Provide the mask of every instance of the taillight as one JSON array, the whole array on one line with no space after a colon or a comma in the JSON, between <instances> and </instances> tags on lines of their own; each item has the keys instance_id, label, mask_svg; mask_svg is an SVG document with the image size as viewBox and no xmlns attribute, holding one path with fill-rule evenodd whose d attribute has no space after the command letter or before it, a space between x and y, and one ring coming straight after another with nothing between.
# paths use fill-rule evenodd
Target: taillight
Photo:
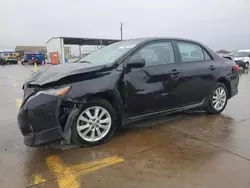
<instances>
[{"instance_id":1,"label":"taillight","mask_svg":"<svg viewBox=\"0 0 250 188\"><path fill-rule=\"evenodd\" d=\"M232 69L234 71L239 71L240 69L241 68L237 65L234 65Z\"/></svg>"}]
</instances>

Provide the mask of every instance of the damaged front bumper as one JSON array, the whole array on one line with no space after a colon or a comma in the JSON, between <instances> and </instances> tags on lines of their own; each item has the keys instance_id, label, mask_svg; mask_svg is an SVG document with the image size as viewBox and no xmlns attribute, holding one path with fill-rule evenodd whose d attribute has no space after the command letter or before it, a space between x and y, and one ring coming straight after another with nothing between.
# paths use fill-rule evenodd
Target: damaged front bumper
<instances>
[{"instance_id":1,"label":"damaged front bumper","mask_svg":"<svg viewBox=\"0 0 250 188\"><path fill-rule=\"evenodd\" d=\"M18 120L19 128L24 137L24 144L31 147L35 147L43 145L62 140L69 143L71 139L71 127L78 112L78 107L64 114L66 118L65 123L61 123L60 119L62 115L62 105L65 101L63 97L44 94L42 93L38 95L33 95L28 98L21 107L18 114Z\"/></svg>"}]
</instances>

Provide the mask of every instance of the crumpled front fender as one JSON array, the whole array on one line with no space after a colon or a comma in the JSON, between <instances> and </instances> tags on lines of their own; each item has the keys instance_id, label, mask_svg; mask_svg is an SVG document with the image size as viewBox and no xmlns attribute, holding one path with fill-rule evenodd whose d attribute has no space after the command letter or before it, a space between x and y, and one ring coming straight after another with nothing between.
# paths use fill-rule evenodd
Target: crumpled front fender
<instances>
[{"instance_id":1,"label":"crumpled front fender","mask_svg":"<svg viewBox=\"0 0 250 188\"><path fill-rule=\"evenodd\" d=\"M76 122L76 119L80 111L80 109L78 108L74 108L69 114L68 118L65 125L63 133L64 141L62 141L66 144L70 144L71 140L71 132L72 134L71 129L72 125Z\"/></svg>"}]
</instances>

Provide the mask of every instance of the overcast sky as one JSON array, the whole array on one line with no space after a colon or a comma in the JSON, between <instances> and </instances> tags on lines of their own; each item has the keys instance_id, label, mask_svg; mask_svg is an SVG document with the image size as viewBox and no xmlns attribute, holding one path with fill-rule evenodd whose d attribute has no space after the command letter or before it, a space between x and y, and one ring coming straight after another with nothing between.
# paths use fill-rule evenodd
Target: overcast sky
<instances>
[{"instance_id":1,"label":"overcast sky","mask_svg":"<svg viewBox=\"0 0 250 188\"><path fill-rule=\"evenodd\" d=\"M1 0L0 13L0 48L18 45L44 45L49 38L57 36L86 37L120 38L119 23L124 21L124 38L130 38L150 36L167 36L189 38L197 40L202 42L216 50L223 48L231 50L241 48L250 48L250 0Z\"/></svg>"}]
</instances>

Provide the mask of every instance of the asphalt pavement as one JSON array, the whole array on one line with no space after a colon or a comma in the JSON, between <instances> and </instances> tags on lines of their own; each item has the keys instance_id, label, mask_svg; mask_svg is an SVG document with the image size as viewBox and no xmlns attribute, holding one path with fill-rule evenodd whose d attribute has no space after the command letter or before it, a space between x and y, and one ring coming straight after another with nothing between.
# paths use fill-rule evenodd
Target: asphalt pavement
<instances>
[{"instance_id":1,"label":"asphalt pavement","mask_svg":"<svg viewBox=\"0 0 250 188\"><path fill-rule=\"evenodd\" d=\"M124 188L149 188L153 187L162 188L170 187L175 188L250 188L250 182L250 96L250 73L241 70L239 89L239 94L230 100L224 112L220 115L210 115L200 112L183 113L134 124L116 134L108 143L98 146L86 148L66 147L53 147L29 148L24 145L22 136L19 131L16 118L22 93L21 87L25 79L34 71L32 66L0 66L0 164L0 188L22 188L26 187L43 188Z\"/></svg>"}]
</instances>

